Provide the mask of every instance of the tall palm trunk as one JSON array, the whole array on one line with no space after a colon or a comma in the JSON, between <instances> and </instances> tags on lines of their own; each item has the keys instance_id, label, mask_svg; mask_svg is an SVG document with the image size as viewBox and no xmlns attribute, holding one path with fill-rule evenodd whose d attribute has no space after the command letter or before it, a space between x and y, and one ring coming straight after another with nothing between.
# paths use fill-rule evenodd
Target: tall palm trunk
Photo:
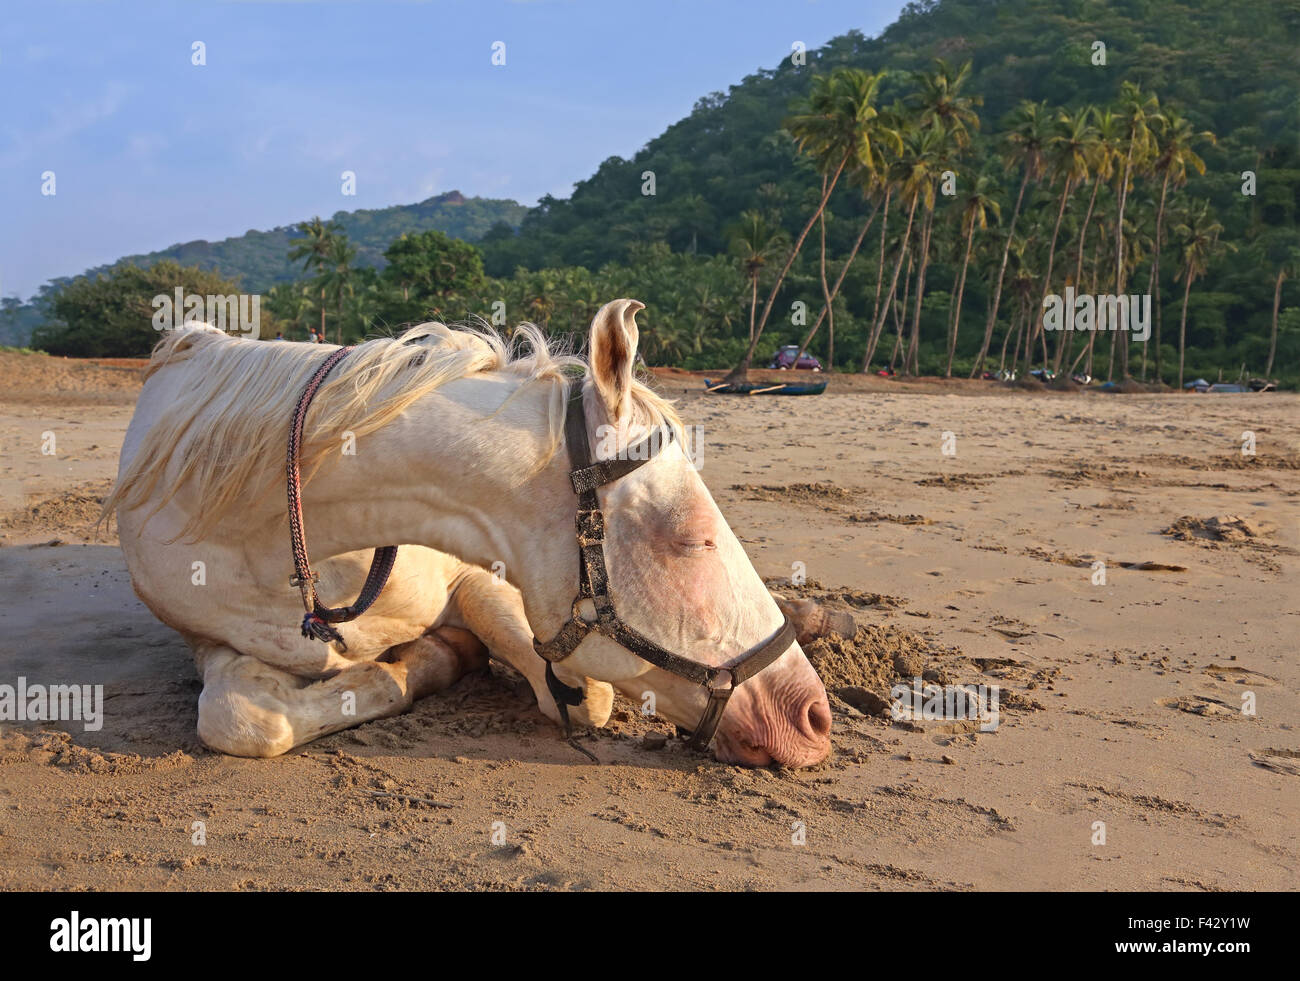
<instances>
[{"instance_id":1,"label":"tall palm trunk","mask_svg":"<svg viewBox=\"0 0 1300 981\"><path fill-rule=\"evenodd\" d=\"M1065 209L1072 190L1072 180L1067 174L1049 246L1048 260L1043 282L1042 298L1046 298L1051 291L1052 277L1054 266L1054 256ZM1044 354L1043 368L1047 369L1046 342L1040 315L1033 323L1033 332L1035 336L1042 335ZM1040 302L1040 312L1042 307Z\"/></svg>"},{"instance_id":2,"label":"tall palm trunk","mask_svg":"<svg viewBox=\"0 0 1300 981\"><path fill-rule=\"evenodd\" d=\"M830 310L830 305L838 295L847 273L856 256L865 237L881 207L881 203L877 202L871 214L859 233L830 293L829 301L823 308L817 320L803 340L797 358L802 358L821 325ZM877 282L877 304L880 283Z\"/></svg>"},{"instance_id":3,"label":"tall palm trunk","mask_svg":"<svg viewBox=\"0 0 1300 981\"><path fill-rule=\"evenodd\" d=\"M1017 342L1013 348L1013 353L1018 350L1020 331L1020 310L1013 310L1011 319L1008 324L1001 349L998 373L1000 377L1006 369L1006 356L1010 340L1014 334ZM1013 372L1015 367L1014 362L1012 366Z\"/></svg>"},{"instance_id":4,"label":"tall palm trunk","mask_svg":"<svg viewBox=\"0 0 1300 981\"><path fill-rule=\"evenodd\" d=\"M1170 177L1170 173L1166 170L1157 212L1156 233L1151 274L1147 293L1152 296L1155 319L1154 339L1155 345L1155 369L1157 381L1163 385L1161 349L1160 265L1163 242L1163 216Z\"/></svg>"},{"instance_id":5,"label":"tall palm trunk","mask_svg":"<svg viewBox=\"0 0 1300 981\"><path fill-rule=\"evenodd\" d=\"M918 266L915 305L907 357L904 364L910 363L912 374L919 375L919 343L920 321L923 304L925 283L929 257L929 251L934 212L931 208L927 213L923 224L920 248L921 252Z\"/></svg>"},{"instance_id":6,"label":"tall palm trunk","mask_svg":"<svg viewBox=\"0 0 1300 981\"><path fill-rule=\"evenodd\" d=\"M947 361L945 377L951 378L958 332L968 265L973 243L973 236L975 228L975 221L971 220L968 231L954 305L954 313L950 329Z\"/></svg>"},{"instance_id":7,"label":"tall palm trunk","mask_svg":"<svg viewBox=\"0 0 1300 981\"><path fill-rule=\"evenodd\" d=\"M741 361L729 375L728 380L740 380L746 375L778 294L786 276L791 268L812 228L820 218L838 181L849 159L849 155L845 154L829 179L824 179L823 191L817 208L803 228L778 276L766 301L754 335Z\"/></svg>"},{"instance_id":8,"label":"tall palm trunk","mask_svg":"<svg viewBox=\"0 0 1300 981\"><path fill-rule=\"evenodd\" d=\"M1133 135L1130 134L1129 144L1126 156L1124 169L1120 187L1116 228L1116 257L1115 296L1122 297L1125 288L1123 226L1128 190L1128 183L1131 171L1133 148ZM1126 336L1123 343L1120 363L1122 377L1128 378L1128 345ZM1119 337L1113 337L1111 363L1113 369L1114 357L1114 345L1119 342ZM1113 333L1128 333L1117 331Z\"/></svg>"},{"instance_id":9,"label":"tall palm trunk","mask_svg":"<svg viewBox=\"0 0 1300 981\"><path fill-rule=\"evenodd\" d=\"M1190 269L1185 269L1185 285L1180 324L1178 389L1182 390L1184 379L1186 321L1189 295L1192 276Z\"/></svg>"},{"instance_id":10,"label":"tall palm trunk","mask_svg":"<svg viewBox=\"0 0 1300 981\"><path fill-rule=\"evenodd\" d=\"M1028 166L1026 166L1009 226L993 298L989 319L986 325L984 338L970 378L977 377L988 351L1000 304L1005 272L1013 235L1030 174Z\"/></svg>"},{"instance_id":11,"label":"tall palm trunk","mask_svg":"<svg viewBox=\"0 0 1300 981\"><path fill-rule=\"evenodd\" d=\"M918 195L914 195L909 208L907 225L900 243L899 255L895 265L890 287L876 321L873 325L872 331L861 367L862 372L867 372L888 310L894 297L904 258L908 251L907 247L910 237Z\"/></svg>"},{"instance_id":12,"label":"tall palm trunk","mask_svg":"<svg viewBox=\"0 0 1300 981\"><path fill-rule=\"evenodd\" d=\"M912 280L912 272L914 261L912 250L907 249L907 268L904 278L905 288L901 306L896 296L890 296L890 305L895 328L895 336L894 345L891 353L889 368L894 372L897 359L902 352L905 321ZM906 363L897 366L902 373L906 374Z\"/></svg>"},{"instance_id":13,"label":"tall palm trunk","mask_svg":"<svg viewBox=\"0 0 1300 981\"><path fill-rule=\"evenodd\" d=\"M1101 181L1098 177L1093 182L1093 189L1091 193L1088 207L1080 233L1077 255L1076 271L1074 281L1076 291L1082 287L1082 275L1086 245L1086 238ZM1068 353L1059 343L1054 368L1059 373L1063 357L1067 357ZM1073 339L1073 332L1067 330L1065 344L1072 347ZM1071 373L1075 368L1071 367Z\"/></svg>"},{"instance_id":14,"label":"tall palm trunk","mask_svg":"<svg viewBox=\"0 0 1300 981\"><path fill-rule=\"evenodd\" d=\"M907 323L907 315L913 279L912 274L915 263L915 257L912 249L908 250L907 268L904 280L905 288L900 307L896 302L894 306L895 324L897 332L894 355L891 355L891 368L894 368L894 356L901 353L903 357L902 363L899 367L905 376L908 372L908 362L903 340Z\"/></svg>"},{"instance_id":15,"label":"tall palm trunk","mask_svg":"<svg viewBox=\"0 0 1300 981\"><path fill-rule=\"evenodd\" d=\"M1093 358L1097 333L1097 323L1094 318L1093 329L1089 333L1089 339L1076 364L1086 355L1085 372L1091 377L1094 372L1094 362ZM1091 291L1094 296L1097 294L1099 273L1100 256L1102 241L1101 234L1095 246L1091 274ZM1099 231L1104 235L1104 229L1099 225Z\"/></svg>"},{"instance_id":16,"label":"tall palm trunk","mask_svg":"<svg viewBox=\"0 0 1300 981\"><path fill-rule=\"evenodd\" d=\"M749 339L752 344L754 338L755 324L755 319L757 311L757 297L758 271L756 268L751 275L751 306L749 326Z\"/></svg>"},{"instance_id":17,"label":"tall palm trunk","mask_svg":"<svg viewBox=\"0 0 1300 981\"><path fill-rule=\"evenodd\" d=\"M881 292L883 284L885 253L887 233L889 206L893 188L889 187L886 192L883 208L880 249L874 301L872 313L871 323L874 327L880 306Z\"/></svg>"},{"instance_id":18,"label":"tall palm trunk","mask_svg":"<svg viewBox=\"0 0 1300 981\"><path fill-rule=\"evenodd\" d=\"M1269 353L1264 374L1264 378L1269 378L1272 373L1276 353L1281 291L1287 272L1283 269L1279 271L1276 281L1273 304Z\"/></svg>"},{"instance_id":19,"label":"tall palm trunk","mask_svg":"<svg viewBox=\"0 0 1300 981\"><path fill-rule=\"evenodd\" d=\"M820 229L820 278L824 300L824 305L823 309L829 319L828 334L829 341L826 370L833 371L833 321L832 298L826 273L826 229L825 212L822 213ZM798 357L791 367L798 368Z\"/></svg>"}]
</instances>

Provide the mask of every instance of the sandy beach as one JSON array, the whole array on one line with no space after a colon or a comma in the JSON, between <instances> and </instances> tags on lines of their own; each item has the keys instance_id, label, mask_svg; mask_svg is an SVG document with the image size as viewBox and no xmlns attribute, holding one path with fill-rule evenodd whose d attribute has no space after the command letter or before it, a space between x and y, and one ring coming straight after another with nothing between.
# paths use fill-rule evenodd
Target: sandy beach
<instances>
[{"instance_id":1,"label":"sandy beach","mask_svg":"<svg viewBox=\"0 0 1300 981\"><path fill-rule=\"evenodd\" d=\"M832 696L834 753L813 770L741 769L689 753L665 726L621 700L609 727L580 736L599 766L577 753L537 711L524 681L501 666L418 703L413 712L327 737L274 760L234 759L205 750L194 733L199 683L186 645L136 600L112 532L94 528L139 387L140 364L78 362L0 352L0 684L70 681L104 685L104 726L0 722L0 888L233 890L916 889L1293 890L1300 872L1300 594L1300 395L1137 395L1007 390L990 383L831 378L827 394L808 398L703 396L702 376L668 372L658 380L699 435L703 477L762 575L780 592L812 596L855 615L858 635L815 642L807 650ZM916 672L937 683L998 686L1000 724L988 733L968 721L893 720L869 699Z\"/></svg>"}]
</instances>

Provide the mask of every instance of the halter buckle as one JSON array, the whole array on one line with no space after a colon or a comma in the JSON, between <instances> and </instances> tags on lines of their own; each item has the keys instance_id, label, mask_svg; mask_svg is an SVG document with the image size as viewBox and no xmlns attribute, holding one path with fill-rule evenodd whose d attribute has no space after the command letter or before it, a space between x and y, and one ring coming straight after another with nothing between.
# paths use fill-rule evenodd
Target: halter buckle
<instances>
[{"instance_id":1,"label":"halter buckle","mask_svg":"<svg viewBox=\"0 0 1300 981\"><path fill-rule=\"evenodd\" d=\"M303 578L296 575L290 577L289 583L292 588L302 588L308 585L314 585L319 583L320 579L318 573L312 572L309 578Z\"/></svg>"},{"instance_id":2,"label":"halter buckle","mask_svg":"<svg viewBox=\"0 0 1300 981\"><path fill-rule=\"evenodd\" d=\"M711 694L732 689L734 685L734 679L731 671L726 669L718 669L710 673L706 682L706 687L710 690Z\"/></svg>"}]
</instances>

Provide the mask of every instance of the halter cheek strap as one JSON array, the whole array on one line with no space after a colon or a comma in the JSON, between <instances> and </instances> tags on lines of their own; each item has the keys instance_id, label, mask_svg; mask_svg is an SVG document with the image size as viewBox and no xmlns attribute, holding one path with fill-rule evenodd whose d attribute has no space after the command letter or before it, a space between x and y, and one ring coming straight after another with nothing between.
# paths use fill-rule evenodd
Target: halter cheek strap
<instances>
[{"instance_id":1,"label":"halter cheek strap","mask_svg":"<svg viewBox=\"0 0 1300 981\"><path fill-rule=\"evenodd\" d=\"M704 665L668 651L624 622L617 613L604 556L605 522L595 490L625 476L651 460L674 436L671 428L656 432L626 451L619 459L592 462L587 433L581 381L574 381L566 413L566 438L571 464L570 480L578 499L576 530L579 553L579 587L570 618L548 642L534 641L534 648L547 663L546 680L567 730L569 726L568 706L582 703L583 691L564 684L554 674L553 665L571 655L591 632L603 635L652 665L704 687L709 695L702 718L694 730L690 745L700 750L708 746L734 689L779 658L795 641L795 629L787 616L774 636L720 668ZM594 603L596 618L592 622L582 617L581 606L587 599Z\"/></svg>"}]
</instances>

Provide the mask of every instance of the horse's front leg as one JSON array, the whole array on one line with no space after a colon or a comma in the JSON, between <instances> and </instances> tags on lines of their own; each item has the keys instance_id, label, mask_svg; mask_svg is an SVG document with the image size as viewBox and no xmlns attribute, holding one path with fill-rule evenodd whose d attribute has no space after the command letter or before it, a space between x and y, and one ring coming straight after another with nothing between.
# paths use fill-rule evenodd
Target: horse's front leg
<instances>
[{"instance_id":1,"label":"horse's front leg","mask_svg":"<svg viewBox=\"0 0 1300 981\"><path fill-rule=\"evenodd\" d=\"M273 757L327 734L409 710L415 700L448 687L465 674L486 666L486 651L470 633L452 628L441 628L387 650L382 660L357 663L324 680L303 679L225 646L207 646L196 650L196 659L204 681L198 707L198 733L205 746L236 756Z\"/></svg>"},{"instance_id":2,"label":"horse's front leg","mask_svg":"<svg viewBox=\"0 0 1300 981\"><path fill-rule=\"evenodd\" d=\"M533 649L533 637L518 590L479 568L467 566L452 591L445 620L466 628L486 645L491 655L513 667L529 682L542 713L557 724L562 723L559 710L548 688L545 677L546 662ZM600 727L606 724L612 711L614 690L610 684L590 679L581 679L579 685L584 691L584 698L579 706L569 708L569 717L574 724Z\"/></svg>"}]
</instances>

